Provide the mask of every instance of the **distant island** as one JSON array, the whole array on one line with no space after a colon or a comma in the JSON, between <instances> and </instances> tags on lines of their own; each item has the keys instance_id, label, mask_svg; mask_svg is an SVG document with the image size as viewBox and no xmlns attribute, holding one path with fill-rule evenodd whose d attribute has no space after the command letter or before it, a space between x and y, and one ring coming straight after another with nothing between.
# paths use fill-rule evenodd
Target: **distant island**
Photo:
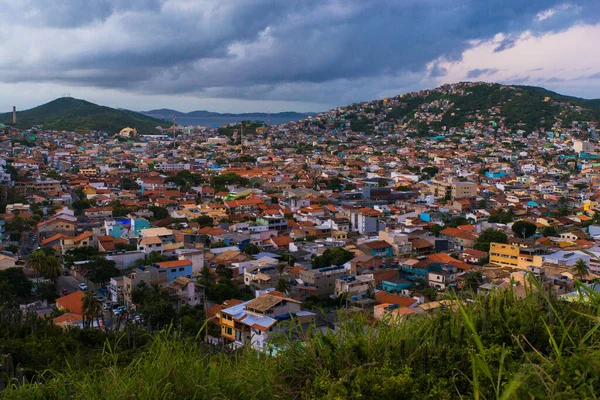
<instances>
[{"instance_id":1,"label":"distant island","mask_svg":"<svg viewBox=\"0 0 600 400\"><path fill-rule=\"evenodd\" d=\"M187 126L194 125L213 127L214 126L221 126L226 124L239 122L244 120L257 121L261 121L275 125L296 121L312 116L316 115L316 113L302 113L292 112L266 113L221 113L202 110L194 111L186 113L170 109L157 109L148 111L141 111L140 113L147 116L167 121L172 122L174 115L178 125L183 125Z\"/></svg>"}]
</instances>

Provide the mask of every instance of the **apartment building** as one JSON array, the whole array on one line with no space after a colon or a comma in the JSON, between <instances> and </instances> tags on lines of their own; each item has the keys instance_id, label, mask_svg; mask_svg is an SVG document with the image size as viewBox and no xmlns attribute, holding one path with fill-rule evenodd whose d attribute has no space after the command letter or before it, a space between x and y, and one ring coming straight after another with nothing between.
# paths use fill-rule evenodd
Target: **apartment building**
<instances>
[{"instance_id":1,"label":"apartment building","mask_svg":"<svg viewBox=\"0 0 600 400\"><path fill-rule=\"evenodd\" d=\"M349 271L343 266L334 266L313 270L308 270L300 272L300 279L310 286L315 287L319 296L327 296L335 293L336 283L337 279L347 275Z\"/></svg>"}]
</instances>

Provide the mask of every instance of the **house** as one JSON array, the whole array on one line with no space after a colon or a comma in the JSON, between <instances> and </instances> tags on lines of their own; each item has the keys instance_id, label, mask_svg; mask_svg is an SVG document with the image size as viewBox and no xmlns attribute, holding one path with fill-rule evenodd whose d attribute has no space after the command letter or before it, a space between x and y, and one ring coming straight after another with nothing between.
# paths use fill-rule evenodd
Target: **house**
<instances>
[{"instance_id":1,"label":"house","mask_svg":"<svg viewBox=\"0 0 600 400\"><path fill-rule=\"evenodd\" d=\"M68 251L74 248L86 247L94 245L94 236L92 232L84 232L79 235L75 236L61 236L60 241L61 254L64 254Z\"/></svg>"},{"instance_id":2,"label":"house","mask_svg":"<svg viewBox=\"0 0 600 400\"><path fill-rule=\"evenodd\" d=\"M374 288L375 284L374 278L372 274L363 274L365 275L351 276L343 276L337 279L335 283L335 291L334 293L336 297L344 294L352 296L355 295L359 295L365 293Z\"/></svg>"},{"instance_id":3,"label":"house","mask_svg":"<svg viewBox=\"0 0 600 400\"><path fill-rule=\"evenodd\" d=\"M361 251L367 255L381 257L391 257L394 255L393 248L391 244L384 240L376 240L374 241L370 241L358 246Z\"/></svg>"},{"instance_id":4,"label":"house","mask_svg":"<svg viewBox=\"0 0 600 400\"><path fill-rule=\"evenodd\" d=\"M153 267L163 269L167 271L167 282L170 283L174 281L178 277L192 278L192 261L185 259L179 260L159 262L153 265Z\"/></svg>"},{"instance_id":5,"label":"house","mask_svg":"<svg viewBox=\"0 0 600 400\"><path fill-rule=\"evenodd\" d=\"M56 306L59 311L64 311L72 313L77 315L82 316L82 310L83 298L85 294L81 291L77 291L65 296L59 297L56 301Z\"/></svg>"},{"instance_id":6,"label":"house","mask_svg":"<svg viewBox=\"0 0 600 400\"><path fill-rule=\"evenodd\" d=\"M471 248L475 245L476 236L463 230L457 228L449 227L440 231L440 237L448 240L454 250L463 250L467 248Z\"/></svg>"},{"instance_id":7,"label":"house","mask_svg":"<svg viewBox=\"0 0 600 400\"><path fill-rule=\"evenodd\" d=\"M458 269L454 266L450 264L442 264L439 269L435 270L429 271L427 275L427 282L429 286L437 289L442 290L446 289L448 286L453 285L455 281L458 274Z\"/></svg>"},{"instance_id":8,"label":"house","mask_svg":"<svg viewBox=\"0 0 600 400\"><path fill-rule=\"evenodd\" d=\"M404 321L408 317L417 313L414 309L406 307L401 307L397 304L383 303L374 306L374 311L373 316L376 320L388 323L390 325L397 325Z\"/></svg>"},{"instance_id":9,"label":"house","mask_svg":"<svg viewBox=\"0 0 600 400\"><path fill-rule=\"evenodd\" d=\"M75 224L73 221L59 217L48 221L41 222L37 224L37 230L40 235L45 237L50 236L56 234L62 234L72 236L75 232Z\"/></svg>"},{"instance_id":10,"label":"house","mask_svg":"<svg viewBox=\"0 0 600 400\"><path fill-rule=\"evenodd\" d=\"M313 270L300 271L300 279L309 286L316 288L318 296L327 296L335 293L336 281L340 277L348 275L348 270L343 266L334 266Z\"/></svg>"},{"instance_id":11,"label":"house","mask_svg":"<svg viewBox=\"0 0 600 400\"><path fill-rule=\"evenodd\" d=\"M225 343L237 348L247 345L259 351L268 351L268 342L278 319L295 314L300 312L301 303L282 294L277 292L263 294L252 300L227 308L225 308L218 312L219 323L221 327L221 335Z\"/></svg>"},{"instance_id":12,"label":"house","mask_svg":"<svg viewBox=\"0 0 600 400\"><path fill-rule=\"evenodd\" d=\"M164 290L176 310L178 310L182 307L187 306L192 307L204 304L204 287L198 285L190 279L185 277L180 276L167 285Z\"/></svg>"},{"instance_id":13,"label":"house","mask_svg":"<svg viewBox=\"0 0 600 400\"><path fill-rule=\"evenodd\" d=\"M0 254L0 271L6 270L6 269L10 268L14 268L16 265L17 259L3 254Z\"/></svg>"}]
</instances>

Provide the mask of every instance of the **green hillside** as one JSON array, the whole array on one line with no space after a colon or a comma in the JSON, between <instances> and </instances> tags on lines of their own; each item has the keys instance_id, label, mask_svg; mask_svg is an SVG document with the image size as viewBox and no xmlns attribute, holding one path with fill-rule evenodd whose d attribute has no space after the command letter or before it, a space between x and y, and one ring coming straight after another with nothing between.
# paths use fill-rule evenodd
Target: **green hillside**
<instances>
[{"instance_id":1,"label":"green hillside","mask_svg":"<svg viewBox=\"0 0 600 400\"><path fill-rule=\"evenodd\" d=\"M600 99L591 100L562 95L539 87L482 83L461 83L451 86L447 85L431 90L410 93L392 98L401 103L390 108L381 100L371 101L366 108L373 113L378 117L357 118L365 103L355 104L347 107L348 113L346 119L351 121L351 129L356 132L374 133L373 125L382 120L379 115L384 114L383 120L392 123L400 122L424 135L434 135L441 132L443 128L462 128L467 123L476 123L490 126L495 123L511 130L522 130L529 132L541 128L550 129L556 124L569 129L574 121L600 121ZM428 119L423 117L424 112L441 118Z\"/></svg>"},{"instance_id":2,"label":"green hillside","mask_svg":"<svg viewBox=\"0 0 600 400\"><path fill-rule=\"evenodd\" d=\"M65 97L57 99L29 110L17 111L17 127L26 129L40 124L44 129L63 130L85 132L100 130L113 134L118 132L125 127L135 127L140 134L150 134L156 132L155 126L169 126L166 122L131 111L114 109L109 107L97 105L83 100ZM12 125L12 113L0 114L0 122Z\"/></svg>"},{"instance_id":3,"label":"green hillside","mask_svg":"<svg viewBox=\"0 0 600 400\"><path fill-rule=\"evenodd\" d=\"M510 290L476 297L473 302L441 310L431 315L411 318L399 325L383 323L376 324L363 317L342 317L339 330L322 332L311 326L303 328L291 322L290 332L274 338L279 351L277 356L260 356L248 347L234 352L202 343L204 332L187 335L174 328L149 336L131 326L119 334L75 329L64 331L39 318L16 319L7 312L0 312L0 337L5 349L10 349L13 365L19 363L24 370L27 383L15 381L13 368L7 373L8 389L0 393L0 398L13 399L290 399L483 399L542 398L555 399L598 398L600 383L600 340L598 316L600 311L600 294L581 286L581 302L566 302L547 294L541 286L536 284L537 291L522 299Z\"/></svg>"}]
</instances>

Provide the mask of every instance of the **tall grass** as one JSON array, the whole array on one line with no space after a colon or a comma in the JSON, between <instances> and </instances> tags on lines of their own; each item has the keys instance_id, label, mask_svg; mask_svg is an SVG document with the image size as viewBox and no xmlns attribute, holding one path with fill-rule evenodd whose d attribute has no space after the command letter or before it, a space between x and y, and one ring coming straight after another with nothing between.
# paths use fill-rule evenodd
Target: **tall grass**
<instances>
[{"instance_id":1,"label":"tall grass","mask_svg":"<svg viewBox=\"0 0 600 400\"><path fill-rule=\"evenodd\" d=\"M477 297L474 302L424 316L409 319L397 326L374 322L364 315L341 318L339 329L322 332L313 326L307 328L291 323L289 331L276 337L275 341L282 350L277 357L260 356L248 348L233 354L216 351L192 339L182 338L178 333L168 330L156 335L151 345L126 365L119 363L119 352L107 345L100 365L90 371L80 371L75 368L46 372L41 382L10 388L3 396L10 399L73 398L88 399L419 399L597 398L600 385L600 295L579 286L587 302L567 303L559 300L540 287L522 300L510 290Z\"/></svg>"}]
</instances>

